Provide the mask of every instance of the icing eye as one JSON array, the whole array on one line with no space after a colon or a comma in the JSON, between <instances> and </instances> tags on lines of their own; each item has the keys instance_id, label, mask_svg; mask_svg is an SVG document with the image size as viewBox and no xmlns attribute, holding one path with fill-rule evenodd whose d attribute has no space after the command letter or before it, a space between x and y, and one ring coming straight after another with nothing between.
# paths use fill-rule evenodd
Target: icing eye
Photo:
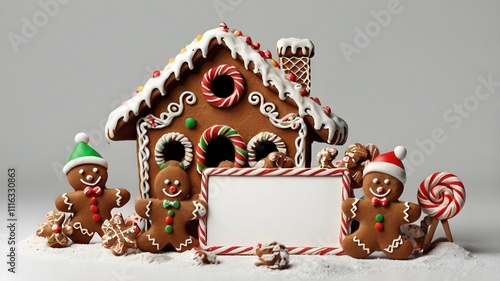
<instances>
[{"instance_id":1,"label":"icing eye","mask_svg":"<svg viewBox=\"0 0 500 281\"><path fill-rule=\"evenodd\" d=\"M94 173L97 173L98 172L98 168L96 167L94 167L93 170Z\"/></svg>"},{"instance_id":2,"label":"icing eye","mask_svg":"<svg viewBox=\"0 0 500 281\"><path fill-rule=\"evenodd\" d=\"M164 182L164 183L168 185L170 182L167 178Z\"/></svg>"},{"instance_id":3,"label":"icing eye","mask_svg":"<svg viewBox=\"0 0 500 281\"><path fill-rule=\"evenodd\" d=\"M179 186L180 184L179 180L175 180L174 183L176 186Z\"/></svg>"},{"instance_id":4,"label":"icing eye","mask_svg":"<svg viewBox=\"0 0 500 281\"><path fill-rule=\"evenodd\" d=\"M379 184L380 182L378 178L374 178L373 181L374 184Z\"/></svg>"},{"instance_id":5,"label":"icing eye","mask_svg":"<svg viewBox=\"0 0 500 281\"><path fill-rule=\"evenodd\" d=\"M384 182L386 185L390 184L390 180L389 179L385 179Z\"/></svg>"},{"instance_id":6,"label":"icing eye","mask_svg":"<svg viewBox=\"0 0 500 281\"><path fill-rule=\"evenodd\" d=\"M79 174L83 174L84 172L83 168L82 170L81 168L79 171Z\"/></svg>"}]
</instances>

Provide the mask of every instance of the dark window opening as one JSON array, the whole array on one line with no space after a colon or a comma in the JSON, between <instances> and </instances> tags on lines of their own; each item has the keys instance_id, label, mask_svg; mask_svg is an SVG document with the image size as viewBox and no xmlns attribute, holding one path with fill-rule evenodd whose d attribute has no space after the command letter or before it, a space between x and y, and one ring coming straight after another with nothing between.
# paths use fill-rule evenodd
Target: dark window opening
<instances>
[{"instance_id":1,"label":"dark window opening","mask_svg":"<svg viewBox=\"0 0 500 281\"><path fill-rule=\"evenodd\" d=\"M205 159L206 163L206 167L217 167L223 161L227 160L233 162L235 158L235 154L234 147L232 143L228 138L224 137L216 137L210 141L207 147L206 152Z\"/></svg>"},{"instance_id":2,"label":"dark window opening","mask_svg":"<svg viewBox=\"0 0 500 281\"><path fill-rule=\"evenodd\" d=\"M167 143L164 147L164 149L163 154L165 162L171 160L175 160L181 163L185 155L185 149L182 143L175 141Z\"/></svg>"},{"instance_id":3,"label":"dark window opening","mask_svg":"<svg viewBox=\"0 0 500 281\"><path fill-rule=\"evenodd\" d=\"M266 157L270 153L278 150L276 146L273 142L268 141L264 141L264 142L259 143L257 147L256 148L256 159L257 161L262 159Z\"/></svg>"},{"instance_id":4,"label":"dark window opening","mask_svg":"<svg viewBox=\"0 0 500 281\"><path fill-rule=\"evenodd\" d=\"M234 89L234 83L233 78L228 75L221 75L216 77L212 80L211 89L215 96L219 97L220 98L226 98L230 96L233 93Z\"/></svg>"}]
</instances>

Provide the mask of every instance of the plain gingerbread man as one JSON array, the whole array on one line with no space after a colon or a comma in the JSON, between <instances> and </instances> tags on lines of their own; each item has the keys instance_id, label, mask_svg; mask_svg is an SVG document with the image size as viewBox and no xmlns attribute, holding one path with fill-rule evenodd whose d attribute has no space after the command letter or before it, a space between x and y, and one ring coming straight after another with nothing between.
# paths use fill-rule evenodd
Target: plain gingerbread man
<instances>
[{"instance_id":1,"label":"plain gingerbread man","mask_svg":"<svg viewBox=\"0 0 500 281\"><path fill-rule=\"evenodd\" d=\"M343 202L342 207L344 214L350 219L356 219L359 223L359 228L351 234L345 237L342 244L343 249L346 254L355 258L364 258L380 248L390 259L405 259L413 253L413 247L411 242L403 238L400 231L401 226L415 221L421 216L420 205L408 202L399 202L399 198L403 192L406 175L402 161L406 155L406 149L400 145L391 152L380 155L367 165L364 170L363 187L364 199L349 198Z\"/></svg>"},{"instance_id":2,"label":"plain gingerbread man","mask_svg":"<svg viewBox=\"0 0 500 281\"><path fill-rule=\"evenodd\" d=\"M141 199L136 201L135 206L136 214L151 221L151 228L137 237L137 245L140 250L154 253L164 251L165 246L172 246L178 252L182 252L198 246L198 240L188 234L186 227L186 223L192 220L200 219L206 215L207 209L207 205L205 201L194 198L188 199L191 186L190 179L179 162L171 160L167 162L168 166L162 169L156 176L153 187L159 198Z\"/></svg>"},{"instance_id":3,"label":"plain gingerbread man","mask_svg":"<svg viewBox=\"0 0 500 281\"><path fill-rule=\"evenodd\" d=\"M76 146L67 163L63 168L69 183L75 191L71 193L65 193L56 198L55 205L58 210L64 212L73 213L70 223L73 228L73 232L69 237L73 242L85 244L89 243L96 232L101 237L103 233L101 226L104 221L111 218L111 210L117 207L121 207L129 201L130 197L130 193L125 189L106 189L106 183L108 178L107 163L94 149L87 145L89 141L88 136L83 133L79 133L75 138Z\"/></svg>"}]
</instances>

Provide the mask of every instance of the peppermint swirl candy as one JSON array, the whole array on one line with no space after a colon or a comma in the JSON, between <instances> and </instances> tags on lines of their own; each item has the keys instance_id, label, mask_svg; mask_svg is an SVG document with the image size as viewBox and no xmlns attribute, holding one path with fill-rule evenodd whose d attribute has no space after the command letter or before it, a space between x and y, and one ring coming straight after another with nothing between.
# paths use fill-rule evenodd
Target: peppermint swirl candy
<instances>
[{"instance_id":1,"label":"peppermint swirl candy","mask_svg":"<svg viewBox=\"0 0 500 281\"><path fill-rule=\"evenodd\" d=\"M465 203L465 199L466 195L464 186L460 179L453 174L445 172L435 172L426 178L420 185L417 196L419 204L421 207L423 212L434 218L442 220L451 218L458 214Z\"/></svg>"},{"instance_id":2,"label":"peppermint swirl candy","mask_svg":"<svg viewBox=\"0 0 500 281\"><path fill-rule=\"evenodd\" d=\"M196 154L197 170L200 175L206 167L206 151L209 144L211 140L215 138L220 136L225 137L230 140L234 147L235 156L234 163L234 167L239 168L244 167L246 163L246 159L247 155L246 146L241 136L237 131L232 128L228 126L222 125L215 125L205 130L201 137L198 145L196 149Z\"/></svg>"},{"instance_id":3,"label":"peppermint swirl candy","mask_svg":"<svg viewBox=\"0 0 500 281\"><path fill-rule=\"evenodd\" d=\"M206 100L212 105L218 107L229 107L237 103L242 95L244 88L244 80L240 72L233 66L225 64L221 64L208 70L204 75L201 82L202 92ZM220 97L216 95L213 91L213 83L214 79L218 77L224 75L228 76L232 78L233 86L233 92L229 96L225 97Z\"/></svg>"}]
</instances>

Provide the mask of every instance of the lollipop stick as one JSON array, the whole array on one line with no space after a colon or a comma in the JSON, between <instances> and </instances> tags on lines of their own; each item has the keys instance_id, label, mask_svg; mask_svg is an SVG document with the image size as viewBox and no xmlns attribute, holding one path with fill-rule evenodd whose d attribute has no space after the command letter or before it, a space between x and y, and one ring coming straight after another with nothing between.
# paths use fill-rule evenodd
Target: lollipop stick
<instances>
[{"instance_id":1,"label":"lollipop stick","mask_svg":"<svg viewBox=\"0 0 500 281\"><path fill-rule=\"evenodd\" d=\"M439 220L435 218L431 218L432 221L428 232L426 237L424 241L423 248L424 252L428 252L427 251L434 235L438 224L439 222Z\"/></svg>"},{"instance_id":2,"label":"lollipop stick","mask_svg":"<svg viewBox=\"0 0 500 281\"><path fill-rule=\"evenodd\" d=\"M449 224L447 219L442 219L441 222L443 226L444 232L445 230L446 237L448 241L449 242L453 242L453 240Z\"/></svg>"}]
</instances>

